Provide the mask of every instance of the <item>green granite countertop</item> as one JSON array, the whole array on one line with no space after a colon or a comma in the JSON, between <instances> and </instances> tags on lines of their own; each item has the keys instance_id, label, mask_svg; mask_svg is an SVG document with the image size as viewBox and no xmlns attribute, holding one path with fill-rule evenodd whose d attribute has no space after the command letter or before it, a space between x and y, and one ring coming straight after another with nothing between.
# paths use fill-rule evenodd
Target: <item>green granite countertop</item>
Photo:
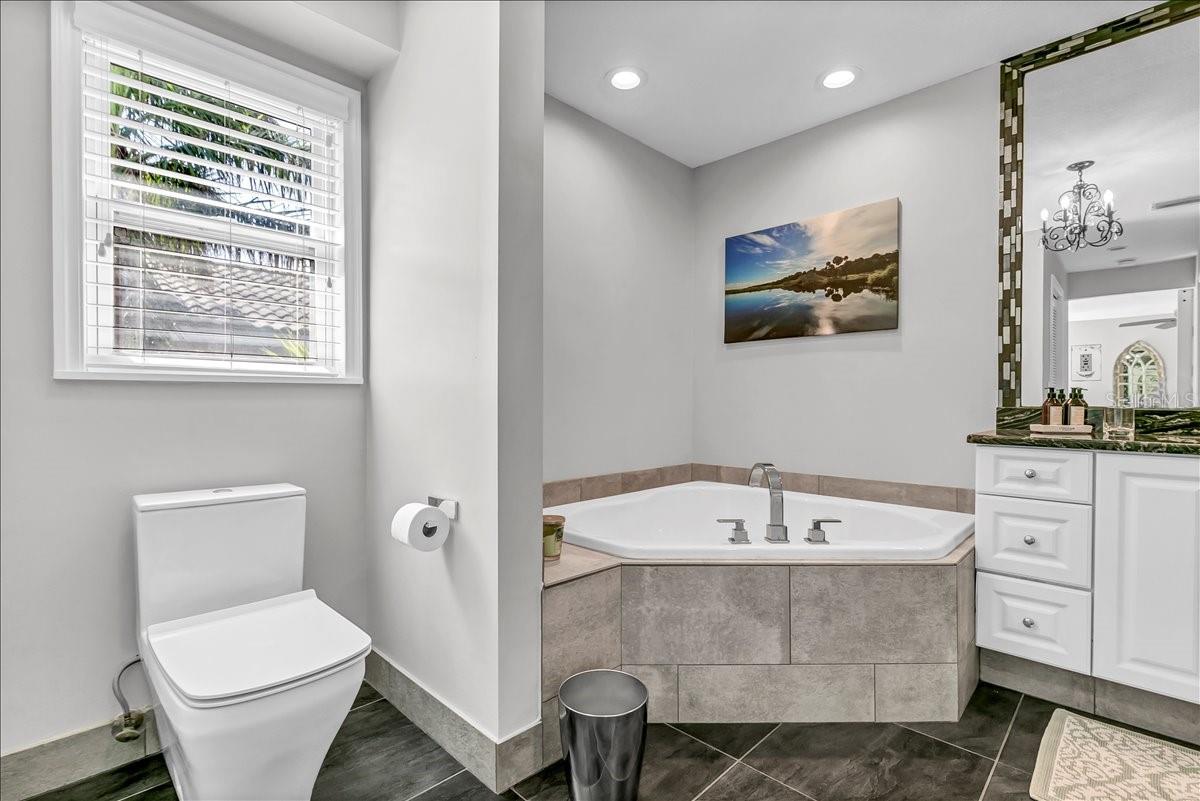
<instances>
[{"instance_id":1,"label":"green granite countertop","mask_svg":"<svg viewBox=\"0 0 1200 801\"><path fill-rule=\"evenodd\" d=\"M1190 455L1200 455L1200 439L1191 437L1173 437L1161 434L1138 437L1131 441L1104 440L1098 431L1089 437L1069 436L1060 437L1034 436L1026 429L999 429L980 432L968 435L967 442L979 445L1016 446L1161 454Z\"/></svg>"}]
</instances>

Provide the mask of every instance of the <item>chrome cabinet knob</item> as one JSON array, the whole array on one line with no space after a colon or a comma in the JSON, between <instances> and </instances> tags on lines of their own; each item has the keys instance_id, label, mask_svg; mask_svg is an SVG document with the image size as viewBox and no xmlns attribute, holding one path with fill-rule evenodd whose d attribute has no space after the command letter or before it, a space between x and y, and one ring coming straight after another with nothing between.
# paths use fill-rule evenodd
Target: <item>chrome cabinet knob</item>
<instances>
[{"instance_id":1,"label":"chrome cabinet knob","mask_svg":"<svg viewBox=\"0 0 1200 801\"><path fill-rule=\"evenodd\" d=\"M1026 535L1023 537L1023 541L1026 545L1033 546L1037 541L1036 537L1032 535Z\"/></svg>"},{"instance_id":2,"label":"chrome cabinet knob","mask_svg":"<svg viewBox=\"0 0 1200 801\"><path fill-rule=\"evenodd\" d=\"M1032 628L1035 626L1035 622L1032 618L1026 617L1022 619L1023 626L1027 628Z\"/></svg>"},{"instance_id":3,"label":"chrome cabinet knob","mask_svg":"<svg viewBox=\"0 0 1200 801\"><path fill-rule=\"evenodd\" d=\"M1037 471L1033 468L1029 468L1024 471L1025 478L1034 479L1037 475Z\"/></svg>"}]
</instances>

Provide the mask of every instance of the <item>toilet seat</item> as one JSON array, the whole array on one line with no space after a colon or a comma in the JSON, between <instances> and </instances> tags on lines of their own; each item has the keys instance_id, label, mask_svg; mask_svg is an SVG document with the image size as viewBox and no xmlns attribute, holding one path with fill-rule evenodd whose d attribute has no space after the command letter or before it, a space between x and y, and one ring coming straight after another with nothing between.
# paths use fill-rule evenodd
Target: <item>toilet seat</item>
<instances>
[{"instance_id":1,"label":"toilet seat","mask_svg":"<svg viewBox=\"0 0 1200 801\"><path fill-rule=\"evenodd\" d=\"M360 661L370 649L370 636L319 600L311 589L304 591L149 626L146 632L147 641L166 681L182 703L197 708L228 706L281 692L318 680Z\"/></svg>"}]
</instances>

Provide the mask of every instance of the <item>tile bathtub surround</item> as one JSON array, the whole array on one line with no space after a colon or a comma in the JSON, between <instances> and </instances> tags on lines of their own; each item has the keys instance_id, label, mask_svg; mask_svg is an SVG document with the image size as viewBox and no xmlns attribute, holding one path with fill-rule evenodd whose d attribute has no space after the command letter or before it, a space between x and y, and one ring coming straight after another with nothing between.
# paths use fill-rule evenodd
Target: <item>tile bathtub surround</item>
<instances>
[{"instance_id":1,"label":"tile bathtub surround","mask_svg":"<svg viewBox=\"0 0 1200 801\"><path fill-rule=\"evenodd\" d=\"M686 722L711 723L760 722L774 720L803 721L870 721L875 719L875 691L874 666L870 665L679 665L679 719Z\"/></svg>"},{"instance_id":2,"label":"tile bathtub surround","mask_svg":"<svg viewBox=\"0 0 1200 801\"><path fill-rule=\"evenodd\" d=\"M563 543L560 558L556 560L543 561L543 586L548 587L608 569L621 564L620 558L567 543Z\"/></svg>"},{"instance_id":3,"label":"tile bathtub surround","mask_svg":"<svg viewBox=\"0 0 1200 801\"><path fill-rule=\"evenodd\" d=\"M840 663L958 663L957 594L958 587L955 566L879 566L807 566L791 568L791 662L797 663L835 664Z\"/></svg>"},{"instance_id":4,"label":"tile bathtub surround","mask_svg":"<svg viewBox=\"0 0 1200 801\"><path fill-rule=\"evenodd\" d=\"M654 723L673 723L678 721L678 707L679 667L675 665L627 665L621 665L621 670L639 679L647 688L649 694L648 721Z\"/></svg>"},{"instance_id":5,"label":"tile bathtub surround","mask_svg":"<svg viewBox=\"0 0 1200 801\"><path fill-rule=\"evenodd\" d=\"M695 481L706 481L746 485L751 468L694 463L546 482L543 486L543 506L547 507L584 500L591 500L651 488ZM935 509L974 513L974 489L873 480L780 471L784 490Z\"/></svg>"},{"instance_id":6,"label":"tile bathtub surround","mask_svg":"<svg viewBox=\"0 0 1200 801\"><path fill-rule=\"evenodd\" d=\"M543 593L542 610L542 699L547 700L556 696L561 683L576 672L596 668L612 668L621 665L621 568L614 568L546 588Z\"/></svg>"},{"instance_id":7,"label":"tile bathtub surround","mask_svg":"<svg viewBox=\"0 0 1200 801\"><path fill-rule=\"evenodd\" d=\"M543 632L544 700L552 699L561 680L579 670L623 665L648 686L652 722L800 721L955 720L978 682L978 653L973 641L974 596L973 551L968 545L947 561L925 565L625 564L545 589L547 622ZM544 709L543 732L552 726L549 707ZM580 610L556 618L550 609Z\"/></svg>"},{"instance_id":8,"label":"tile bathtub surround","mask_svg":"<svg viewBox=\"0 0 1200 801\"><path fill-rule=\"evenodd\" d=\"M620 605L622 664L657 665L690 664L764 664L788 662L788 568L783 566L642 566L626 565L621 568Z\"/></svg>"}]
</instances>

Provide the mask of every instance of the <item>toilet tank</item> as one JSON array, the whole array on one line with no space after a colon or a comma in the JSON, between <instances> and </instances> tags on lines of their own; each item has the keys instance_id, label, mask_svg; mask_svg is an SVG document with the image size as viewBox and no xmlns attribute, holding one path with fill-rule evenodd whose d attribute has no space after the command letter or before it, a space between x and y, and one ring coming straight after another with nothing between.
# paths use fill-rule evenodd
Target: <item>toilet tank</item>
<instances>
[{"instance_id":1,"label":"toilet tank","mask_svg":"<svg viewBox=\"0 0 1200 801\"><path fill-rule=\"evenodd\" d=\"M137 607L139 635L149 625L295 592L302 590L306 490L287 483L134 496L133 502L136 525Z\"/></svg>"}]
</instances>

